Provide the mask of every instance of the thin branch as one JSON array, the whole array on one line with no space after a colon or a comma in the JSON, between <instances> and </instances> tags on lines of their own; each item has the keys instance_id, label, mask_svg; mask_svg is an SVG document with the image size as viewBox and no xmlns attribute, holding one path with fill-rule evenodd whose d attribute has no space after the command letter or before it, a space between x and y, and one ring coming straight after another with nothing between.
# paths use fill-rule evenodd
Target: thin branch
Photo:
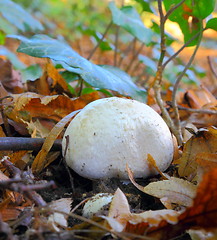
<instances>
[{"instance_id":1,"label":"thin branch","mask_svg":"<svg viewBox=\"0 0 217 240\"><path fill-rule=\"evenodd\" d=\"M42 190L53 187L52 188L56 187L54 181L38 184L34 184L34 180L33 182L34 177L31 171L22 171L13 164L6 158L8 157L4 157L1 161L1 163L6 169L13 177L5 181L1 181L0 184L0 188L7 189L23 194L24 196L34 202L36 206L45 206L47 205L45 201L43 199L35 190Z\"/></svg>"},{"instance_id":2,"label":"thin branch","mask_svg":"<svg viewBox=\"0 0 217 240\"><path fill-rule=\"evenodd\" d=\"M163 69L162 66L166 51L165 40L165 17L163 13L162 4L162 0L158 0L158 6L160 18L160 28L161 44L160 42L161 52L160 57L158 63L157 71L156 76L154 82L154 86L153 86L155 94L156 101L161 110L163 118L172 132L176 137L179 145L182 145L182 138L181 129L177 128L170 116L167 110L164 106L164 101L162 100L161 91L161 85Z\"/></svg>"},{"instance_id":3,"label":"thin branch","mask_svg":"<svg viewBox=\"0 0 217 240\"><path fill-rule=\"evenodd\" d=\"M133 56L130 62L125 70L127 72L129 72L130 68L131 68L134 61L138 56L139 54L142 50L145 44L143 42L140 47L137 51Z\"/></svg>"},{"instance_id":4,"label":"thin branch","mask_svg":"<svg viewBox=\"0 0 217 240\"><path fill-rule=\"evenodd\" d=\"M184 44L179 50L170 57L169 58L164 64L163 62L162 69L164 69L169 62L173 59L186 47L194 40L200 35L201 31L200 31L197 33Z\"/></svg>"},{"instance_id":5,"label":"thin branch","mask_svg":"<svg viewBox=\"0 0 217 240\"><path fill-rule=\"evenodd\" d=\"M99 40L97 44L93 49L89 55L87 59L88 60L90 60L99 46L101 44L105 37L112 25L112 23L113 25L112 20L108 25L100 40Z\"/></svg>"},{"instance_id":6,"label":"thin branch","mask_svg":"<svg viewBox=\"0 0 217 240\"><path fill-rule=\"evenodd\" d=\"M200 33L200 37L198 42L192 55L189 61L186 65L184 69L180 75L178 77L175 83L172 94L172 106L174 110L175 116L175 124L180 130L181 132L181 129L179 115L178 107L177 106L176 95L178 88L183 76L184 76L186 72L192 63L199 48L202 36L202 30Z\"/></svg>"},{"instance_id":7,"label":"thin branch","mask_svg":"<svg viewBox=\"0 0 217 240\"><path fill-rule=\"evenodd\" d=\"M0 140L0 151L12 150L13 151L28 150L32 150L36 151L40 150L45 140L44 138L37 138L11 137L1 137ZM61 151L62 147L62 143L61 139L57 139L54 143L51 150L54 151Z\"/></svg>"},{"instance_id":8,"label":"thin branch","mask_svg":"<svg viewBox=\"0 0 217 240\"><path fill-rule=\"evenodd\" d=\"M169 9L167 13L166 12L164 19L165 17L165 22L167 20L171 13L175 12L173 11L175 10L185 2L185 0L182 0L181 2Z\"/></svg>"},{"instance_id":9,"label":"thin branch","mask_svg":"<svg viewBox=\"0 0 217 240\"><path fill-rule=\"evenodd\" d=\"M133 40L133 41L130 42L130 43L123 53L118 63L118 67L120 67L123 61L125 56L128 54L131 49L131 48L136 40L135 36Z\"/></svg>"},{"instance_id":10,"label":"thin branch","mask_svg":"<svg viewBox=\"0 0 217 240\"><path fill-rule=\"evenodd\" d=\"M114 66L117 66L117 59L118 45L119 41L118 43L119 34L120 26L117 26L115 36L115 44L114 59Z\"/></svg>"},{"instance_id":11,"label":"thin branch","mask_svg":"<svg viewBox=\"0 0 217 240\"><path fill-rule=\"evenodd\" d=\"M117 66L117 56L118 48L119 40L118 42L119 38L118 40L119 36L120 26L117 26L115 36L115 44L114 59L114 66ZM121 6L123 7L124 5L125 0L122 0Z\"/></svg>"},{"instance_id":12,"label":"thin branch","mask_svg":"<svg viewBox=\"0 0 217 240\"><path fill-rule=\"evenodd\" d=\"M216 110L202 109L197 109L189 108L178 105L177 106L179 110L183 110L194 113L205 114L217 115L217 111Z\"/></svg>"}]
</instances>

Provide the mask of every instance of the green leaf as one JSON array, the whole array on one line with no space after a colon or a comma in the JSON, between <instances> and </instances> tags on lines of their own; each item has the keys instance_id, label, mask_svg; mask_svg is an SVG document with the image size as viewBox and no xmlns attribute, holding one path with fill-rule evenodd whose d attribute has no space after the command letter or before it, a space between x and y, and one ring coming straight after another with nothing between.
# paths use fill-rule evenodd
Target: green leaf
<instances>
[{"instance_id":1,"label":"green leaf","mask_svg":"<svg viewBox=\"0 0 217 240\"><path fill-rule=\"evenodd\" d=\"M136 85L133 82L131 77L125 72L117 67L112 66L108 65L102 65L101 67L106 70L113 74L117 77L121 79L122 79L122 83L120 83L120 84L124 83L127 87L129 92L130 90L131 92L131 88L132 90L133 88L136 93L134 96L134 98L141 101L145 101L146 99L146 91L144 90L142 90L137 87L135 88Z\"/></svg>"},{"instance_id":2,"label":"green leaf","mask_svg":"<svg viewBox=\"0 0 217 240\"><path fill-rule=\"evenodd\" d=\"M169 17L170 20L178 23L183 34L185 43L195 35L199 32L202 31L202 20L212 13L214 9L215 4L215 0L186 0L176 9L175 9ZM169 11L173 6L178 4L182 0L165 0L163 1L166 11ZM188 46L192 46L197 44L199 37L199 36L193 40Z\"/></svg>"},{"instance_id":3,"label":"green leaf","mask_svg":"<svg viewBox=\"0 0 217 240\"><path fill-rule=\"evenodd\" d=\"M0 12L5 19L9 22L15 26L21 31L25 32L26 31L34 31L43 30L43 27L40 22L35 19L19 5L9 0L1 0L0 3Z\"/></svg>"},{"instance_id":4,"label":"green leaf","mask_svg":"<svg viewBox=\"0 0 217 240\"><path fill-rule=\"evenodd\" d=\"M109 5L110 10L112 14L112 19L113 23L123 28L139 40L147 45L151 43L153 34L152 30L149 29L145 27L136 9L131 6L127 6L120 9L116 7L114 2L110 2Z\"/></svg>"},{"instance_id":5,"label":"green leaf","mask_svg":"<svg viewBox=\"0 0 217 240\"><path fill-rule=\"evenodd\" d=\"M142 5L142 10L148 12L153 13L153 12L150 6L150 4L151 6L150 1L146 0L134 0L139 3L140 3L141 7Z\"/></svg>"},{"instance_id":6,"label":"green leaf","mask_svg":"<svg viewBox=\"0 0 217 240\"><path fill-rule=\"evenodd\" d=\"M25 64L20 61L16 55L5 47L4 46L0 46L0 55L7 57L7 59L9 59L15 69L19 69L20 70L25 68L26 66Z\"/></svg>"},{"instance_id":7,"label":"green leaf","mask_svg":"<svg viewBox=\"0 0 217 240\"><path fill-rule=\"evenodd\" d=\"M5 34L1 29L0 31L0 45L3 45L5 42Z\"/></svg>"},{"instance_id":8,"label":"green leaf","mask_svg":"<svg viewBox=\"0 0 217 240\"><path fill-rule=\"evenodd\" d=\"M126 75L122 74L122 75L115 74L111 71L100 66L94 64L82 57L76 52L67 44L51 38L45 35L36 35L29 39L22 36L10 36L22 41L17 51L25 53L31 56L42 58L49 58L53 60L58 64L60 64L67 70L71 72L79 74L87 83L96 88L103 89L108 89L119 92L119 93L124 95L128 95L136 99L140 99L144 95L144 91L137 87L134 83L129 80Z\"/></svg>"},{"instance_id":9,"label":"green leaf","mask_svg":"<svg viewBox=\"0 0 217 240\"><path fill-rule=\"evenodd\" d=\"M1 16L1 13L0 15L0 30L4 32L6 35L9 34L13 34L17 33L17 28L6 20L6 19Z\"/></svg>"},{"instance_id":10,"label":"green leaf","mask_svg":"<svg viewBox=\"0 0 217 240\"><path fill-rule=\"evenodd\" d=\"M209 29L213 29L213 30L217 31L217 18L213 18L211 19L207 22L206 26L207 30L209 27Z\"/></svg>"},{"instance_id":11,"label":"green leaf","mask_svg":"<svg viewBox=\"0 0 217 240\"><path fill-rule=\"evenodd\" d=\"M22 70L21 69L22 80L25 84L26 81L33 81L41 77L42 75L42 70L40 66L41 65L36 64L34 65L32 65Z\"/></svg>"}]
</instances>

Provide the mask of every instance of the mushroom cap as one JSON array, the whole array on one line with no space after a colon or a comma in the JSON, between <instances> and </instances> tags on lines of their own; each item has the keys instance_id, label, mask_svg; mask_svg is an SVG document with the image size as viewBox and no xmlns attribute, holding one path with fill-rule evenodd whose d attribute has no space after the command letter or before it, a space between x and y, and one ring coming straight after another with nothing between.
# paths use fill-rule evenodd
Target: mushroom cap
<instances>
[{"instance_id":1,"label":"mushroom cap","mask_svg":"<svg viewBox=\"0 0 217 240\"><path fill-rule=\"evenodd\" d=\"M69 135L69 142L65 156L67 165L80 175L90 179L100 179L116 177L127 180L128 176L126 169L126 163L133 172L135 178L145 178L152 175L157 174L156 170L147 163L147 155L151 154L160 170L163 171L167 169L171 162L173 157L173 143L172 136L168 127L160 115L147 105L135 100L126 99L114 97L97 100L92 102L82 109L71 122L67 128L64 135L62 144L63 148L63 153L65 152L66 142L65 136Z\"/></svg>"}]
</instances>

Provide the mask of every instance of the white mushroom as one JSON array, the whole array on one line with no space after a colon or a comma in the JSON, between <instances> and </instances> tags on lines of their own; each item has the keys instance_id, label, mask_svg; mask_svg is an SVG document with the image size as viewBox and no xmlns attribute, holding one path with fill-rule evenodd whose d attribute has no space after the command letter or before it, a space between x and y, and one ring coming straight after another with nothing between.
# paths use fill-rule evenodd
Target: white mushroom
<instances>
[{"instance_id":1,"label":"white mushroom","mask_svg":"<svg viewBox=\"0 0 217 240\"><path fill-rule=\"evenodd\" d=\"M69 135L69 142L65 157L68 165L70 167L81 176L92 179L102 179L116 177L127 180L128 176L126 168L127 163L136 178L144 178L158 173L147 163L147 155L150 154L154 158L159 169L163 171L167 169L171 162L173 157L173 142L171 134L166 124L159 114L147 105L137 101L115 97L97 100L87 105L71 122L67 128L63 138L63 153L65 152L66 144L66 136Z\"/></svg>"}]
</instances>

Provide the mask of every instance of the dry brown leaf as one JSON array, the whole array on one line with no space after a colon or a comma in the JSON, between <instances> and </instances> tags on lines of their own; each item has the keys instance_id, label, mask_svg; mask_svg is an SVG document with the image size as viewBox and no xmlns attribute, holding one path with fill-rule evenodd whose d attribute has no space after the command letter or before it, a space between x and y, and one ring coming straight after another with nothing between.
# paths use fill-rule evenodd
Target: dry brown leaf
<instances>
[{"instance_id":1,"label":"dry brown leaf","mask_svg":"<svg viewBox=\"0 0 217 240\"><path fill-rule=\"evenodd\" d=\"M41 150L39 152L33 162L32 167L32 171L35 173L40 173L43 169L46 165L47 167L46 157L52 146L54 142L65 126L79 111L80 110L78 110L69 114L59 121L54 127L51 131L47 138L46 138Z\"/></svg>"},{"instance_id":2,"label":"dry brown leaf","mask_svg":"<svg viewBox=\"0 0 217 240\"><path fill-rule=\"evenodd\" d=\"M214 155L217 151L217 129L215 128L209 128L206 130L198 131L195 136L191 137L186 143L184 146L184 148L182 156L178 161L179 165L178 168L178 172L181 177L188 177L192 178L196 175L198 163L196 161L197 154L202 153L206 154L206 153L210 154L214 153Z\"/></svg>"},{"instance_id":3,"label":"dry brown leaf","mask_svg":"<svg viewBox=\"0 0 217 240\"><path fill-rule=\"evenodd\" d=\"M68 85L65 80L59 73L57 69L50 63L49 62L46 66L47 73L50 78L52 78L53 82L52 87L55 87L58 83L62 88L63 90L67 91L68 89Z\"/></svg>"},{"instance_id":4,"label":"dry brown leaf","mask_svg":"<svg viewBox=\"0 0 217 240\"><path fill-rule=\"evenodd\" d=\"M196 161L198 165L198 166L203 173L206 172L207 172L213 169L213 168L217 168L217 154L215 153L198 153L196 156Z\"/></svg>"},{"instance_id":5,"label":"dry brown leaf","mask_svg":"<svg viewBox=\"0 0 217 240\"><path fill-rule=\"evenodd\" d=\"M148 154L147 156L147 160L149 164L150 167L155 169L162 177L164 179L168 179L168 178L158 167L155 160L154 159L151 155L152 154Z\"/></svg>"},{"instance_id":6,"label":"dry brown leaf","mask_svg":"<svg viewBox=\"0 0 217 240\"><path fill-rule=\"evenodd\" d=\"M193 184L185 180L179 178L171 177L170 179L151 183L144 187L136 183L134 179L132 171L127 167L129 178L135 187L136 187L141 191L145 193L161 199L162 199L162 203L166 206L170 206L171 203L175 203L184 206L191 206L194 197L196 193L196 189L197 187Z\"/></svg>"},{"instance_id":7,"label":"dry brown leaf","mask_svg":"<svg viewBox=\"0 0 217 240\"><path fill-rule=\"evenodd\" d=\"M30 122L34 118L40 118L49 119L53 120L57 122L70 113L76 110L81 109L89 103L95 100L99 99L99 92L93 92L89 94L83 95L81 97L74 99L70 99L69 97L61 95L45 96L33 93L22 93L24 94L13 95L14 101L14 105L9 108L5 110L5 114L11 119L17 122L21 122L26 121Z\"/></svg>"},{"instance_id":8,"label":"dry brown leaf","mask_svg":"<svg viewBox=\"0 0 217 240\"><path fill-rule=\"evenodd\" d=\"M206 87L202 86L201 87L201 88L197 90L188 90L185 95L185 99L187 99L189 106L192 108L200 109L201 108L205 105L207 104L216 102L216 98L213 95Z\"/></svg>"},{"instance_id":9,"label":"dry brown leaf","mask_svg":"<svg viewBox=\"0 0 217 240\"><path fill-rule=\"evenodd\" d=\"M143 188L143 192L158 198L163 198L167 199L167 202L178 204L184 206L191 206L192 204L193 198L195 197L197 186L185 180L178 178L172 177L168 180L165 180L151 183L147 185L147 186Z\"/></svg>"},{"instance_id":10,"label":"dry brown leaf","mask_svg":"<svg viewBox=\"0 0 217 240\"><path fill-rule=\"evenodd\" d=\"M46 64L45 67L43 69L43 73L41 77L35 81L34 80L34 84L36 88L37 92L43 95L51 95L50 85L48 81L48 75L46 67Z\"/></svg>"}]
</instances>

